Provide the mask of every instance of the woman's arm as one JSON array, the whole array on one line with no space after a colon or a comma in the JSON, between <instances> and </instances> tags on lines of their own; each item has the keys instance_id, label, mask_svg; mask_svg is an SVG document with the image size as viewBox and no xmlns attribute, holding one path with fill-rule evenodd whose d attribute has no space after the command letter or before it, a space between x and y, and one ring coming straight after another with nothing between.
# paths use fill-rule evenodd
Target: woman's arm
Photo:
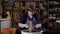
<instances>
[{"instance_id":1,"label":"woman's arm","mask_svg":"<svg viewBox=\"0 0 60 34\"><path fill-rule=\"evenodd\" d=\"M23 27L28 28L30 27L26 24L18 23L18 26L22 28L25 28Z\"/></svg>"},{"instance_id":2,"label":"woman's arm","mask_svg":"<svg viewBox=\"0 0 60 34\"><path fill-rule=\"evenodd\" d=\"M26 27L25 26L24 24L20 23L18 23L18 26L22 28Z\"/></svg>"},{"instance_id":3,"label":"woman's arm","mask_svg":"<svg viewBox=\"0 0 60 34\"><path fill-rule=\"evenodd\" d=\"M25 13L21 15L23 16L20 17L20 23L18 23L18 26L22 28L27 27L29 26L26 24L25 24L27 16L26 17L27 13Z\"/></svg>"}]
</instances>

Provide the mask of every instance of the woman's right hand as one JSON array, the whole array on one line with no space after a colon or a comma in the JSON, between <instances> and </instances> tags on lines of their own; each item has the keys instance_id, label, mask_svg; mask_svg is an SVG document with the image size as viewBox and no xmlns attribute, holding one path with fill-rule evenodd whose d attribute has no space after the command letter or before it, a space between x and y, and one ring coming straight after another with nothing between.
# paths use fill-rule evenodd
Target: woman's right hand
<instances>
[{"instance_id":1,"label":"woman's right hand","mask_svg":"<svg viewBox=\"0 0 60 34\"><path fill-rule=\"evenodd\" d=\"M24 24L25 29L26 28L28 28L30 27L26 24Z\"/></svg>"},{"instance_id":2,"label":"woman's right hand","mask_svg":"<svg viewBox=\"0 0 60 34\"><path fill-rule=\"evenodd\" d=\"M26 24L24 24L18 23L18 26L22 28L25 28L23 27L28 28L30 27Z\"/></svg>"},{"instance_id":3,"label":"woman's right hand","mask_svg":"<svg viewBox=\"0 0 60 34\"><path fill-rule=\"evenodd\" d=\"M24 25L20 23L17 25L22 28L24 28Z\"/></svg>"}]
</instances>

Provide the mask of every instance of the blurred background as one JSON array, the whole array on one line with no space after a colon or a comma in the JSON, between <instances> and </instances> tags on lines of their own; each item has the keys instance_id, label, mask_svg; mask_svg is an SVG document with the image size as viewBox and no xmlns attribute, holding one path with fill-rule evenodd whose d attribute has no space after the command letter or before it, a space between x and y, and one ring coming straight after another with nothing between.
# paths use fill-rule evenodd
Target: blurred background
<instances>
[{"instance_id":1,"label":"blurred background","mask_svg":"<svg viewBox=\"0 0 60 34\"><path fill-rule=\"evenodd\" d=\"M48 31L42 34L53 34L50 32L54 31L56 33L54 34L59 34L60 32L60 0L0 0L0 18L1 30L1 34L5 33L3 34L5 34L10 31L12 30L14 32L9 34L15 34L16 27L18 26L19 20L21 15L26 11L27 11L27 7L30 5L32 5L33 6L35 10L38 15L38 16L41 20L42 21L48 21L48 23L43 23L42 26L43 27L48 29ZM7 30L9 31L6 31Z\"/></svg>"}]
</instances>

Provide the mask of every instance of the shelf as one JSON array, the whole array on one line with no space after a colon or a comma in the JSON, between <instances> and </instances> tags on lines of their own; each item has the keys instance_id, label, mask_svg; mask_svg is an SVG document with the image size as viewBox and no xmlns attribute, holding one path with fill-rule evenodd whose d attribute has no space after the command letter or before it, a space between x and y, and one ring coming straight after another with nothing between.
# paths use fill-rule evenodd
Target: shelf
<instances>
[{"instance_id":1,"label":"shelf","mask_svg":"<svg viewBox=\"0 0 60 34\"><path fill-rule=\"evenodd\" d=\"M60 5L60 2L53 1L49 1L49 5Z\"/></svg>"},{"instance_id":2,"label":"shelf","mask_svg":"<svg viewBox=\"0 0 60 34\"><path fill-rule=\"evenodd\" d=\"M16 0L14 1L21 2L46 2L48 0Z\"/></svg>"},{"instance_id":3,"label":"shelf","mask_svg":"<svg viewBox=\"0 0 60 34\"><path fill-rule=\"evenodd\" d=\"M16 0L14 1L23 2L29 2L34 1L32 2L37 1L41 1L39 0Z\"/></svg>"},{"instance_id":4,"label":"shelf","mask_svg":"<svg viewBox=\"0 0 60 34\"><path fill-rule=\"evenodd\" d=\"M58 18L60 15L60 1L52 0L50 1L49 2L49 14L53 14L51 15L55 14Z\"/></svg>"}]
</instances>

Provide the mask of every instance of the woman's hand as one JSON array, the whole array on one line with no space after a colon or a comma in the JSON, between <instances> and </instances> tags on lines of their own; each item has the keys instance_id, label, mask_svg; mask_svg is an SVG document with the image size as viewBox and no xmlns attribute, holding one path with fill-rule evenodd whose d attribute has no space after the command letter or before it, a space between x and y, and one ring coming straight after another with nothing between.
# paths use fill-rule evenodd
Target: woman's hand
<instances>
[{"instance_id":1,"label":"woman's hand","mask_svg":"<svg viewBox=\"0 0 60 34\"><path fill-rule=\"evenodd\" d=\"M25 29L26 28L28 28L30 27L26 24L24 24Z\"/></svg>"},{"instance_id":2,"label":"woman's hand","mask_svg":"<svg viewBox=\"0 0 60 34\"><path fill-rule=\"evenodd\" d=\"M18 26L22 28L26 27L23 25L25 24L20 23L18 23Z\"/></svg>"},{"instance_id":3,"label":"woman's hand","mask_svg":"<svg viewBox=\"0 0 60 34\"><path fill-rule=\"evenodd\" d=\"M22 28L25 28L23 27L28 28L30 27L26 24L18 23L18 26Z\"/></svg>"},{"instance_id":4,"label":"woman's hand","mask_svg":"<svg viewBox=\"0 0 60 34\"><path fill-rule=\"evenodd\" d=\"M38 28L41 27L41 24L38 24L34 27Z\"/></svg>"}]
</instances>

